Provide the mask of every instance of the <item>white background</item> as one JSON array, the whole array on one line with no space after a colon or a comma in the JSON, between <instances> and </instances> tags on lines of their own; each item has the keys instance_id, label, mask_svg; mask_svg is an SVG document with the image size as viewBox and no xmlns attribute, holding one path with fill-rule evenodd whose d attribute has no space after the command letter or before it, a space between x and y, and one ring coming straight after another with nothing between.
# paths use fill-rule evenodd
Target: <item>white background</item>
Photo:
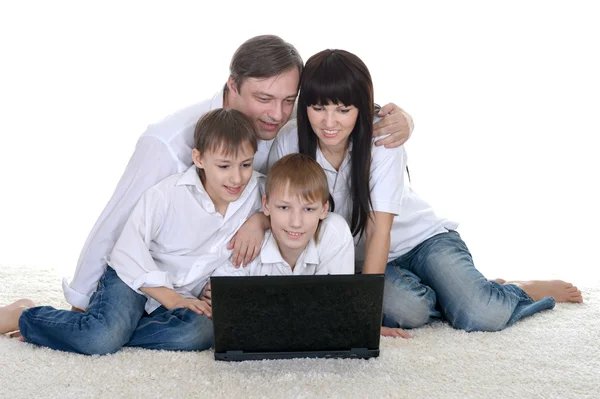
<instances>
[{"instance_id":1,"label":"white background","mask_svg":"<svg viewBox=\"0 0 600 399\"><path fill-rule=\"evenodd\" d=\"M227 79L229 59L239 44L256 34L273 33L296 45L304 59L325 48L342 48L358 54L371 69L378 103L396 102L414 117L416 128L407 148L414 189L435 205L439 214L461 222L459 230L469 246L479 269L488 277L521 278L566 278L585 286L599 281L599 164L596 145L600 131L600 15L589 1L407 2L317 2L280 0L270 2L248 1L239 6L226 0L211 4L171 2L22 2L0 7L0 264L20 264L42 268L55 266L68 276L73 273L82 244L114 189L139 137L147 126L180 108L213 95Z\"/></svg>"}]
</instances>

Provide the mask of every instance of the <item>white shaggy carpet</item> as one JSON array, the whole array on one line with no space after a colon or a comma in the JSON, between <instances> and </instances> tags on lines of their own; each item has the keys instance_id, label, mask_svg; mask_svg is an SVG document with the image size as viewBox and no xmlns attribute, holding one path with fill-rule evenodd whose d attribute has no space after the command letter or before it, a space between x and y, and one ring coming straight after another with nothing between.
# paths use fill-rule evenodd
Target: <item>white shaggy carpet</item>
<instances>
[{"instance_id":1,"label":"white shaggy carpet","mask_svg":"<svg viewBox=\"0 0 600 399\"><path fill-rule=\"evenodd\" d=\"M0 336L0 398L58 397L62 398L113 397L194 397L223 398L244 397L309 398L313 397L446 398L600 398L600 285L596 282L583 290L584 305L558 305L554 310L535 315L502 332L494 333L467 333L455 330L442 323L415 330L413 340L382 338L380 358L370 360L327 360L305 359L232 363L215 362L211 351L200 353L183 353L126 348L115 355L90 357L64 353L34 346ZM60 287L61 274L53 270L38 271L31 268L6 265L0 267L0 307L22 297L29 297L39 304L67 308Z\"/></svg>"}]
</instances>

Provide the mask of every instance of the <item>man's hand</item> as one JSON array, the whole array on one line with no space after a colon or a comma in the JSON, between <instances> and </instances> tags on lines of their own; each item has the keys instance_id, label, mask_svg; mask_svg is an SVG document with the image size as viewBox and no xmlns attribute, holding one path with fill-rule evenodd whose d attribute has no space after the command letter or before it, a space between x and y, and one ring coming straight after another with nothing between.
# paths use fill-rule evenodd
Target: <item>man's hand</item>
<instances>
[{"instance_id":1,"label":"man's hand","mask_svg":"<svg viewBox=\"0 0 600 399\"><path fill-rule=\"evenodd\" d=\"M265 219L269 219L262 213L257 213L248 219L240 228L229 243L227 247L229 250L233 249L232 259L232 263L236 268L240 266L246 266L256 258L260 252L262 242L266 228Z\"/></svg>"},{"instance_id":2,"label":"man's hand","mask_svg":"<svg viewBox=\"0 0 600 399\"><path fill-rule=\"evenodd\" d=\"M182 298L181 300L175 303L171 309L186 308L194 312L199 315L205 314L207 317L212 318L212 309L210 305L203 300L195 298Z\"/></svg>"},{"instance_id":3,"label":"man's hand","mask_svg":"<svg viewBox=\"0 0 600 399\"><path fill-rule=\"evenodd\" d=\"M209 281L204 288L200 296L200 299L206 302L211 306L212 306L212 301L211 288L210 281Z\"/></svg>"},{"instance_id":4,"label":"man's hand","mask_svg":"<svg viewBox=\"0 0 600 399\"><path fill-rule=\"evenodd\" d=\"M377 146L385 145L385 148L394 148L403 145L410 137L414 128L413 122L411 117L399 107L392 103L390 103L382 107L378 115L383 118L373 125L373 133L374 137L385 135L391 135L383 139L376 141Z\"/></svg>"},{"instance_id":5,"label":"man's hand","mask_svg":"<svg viewBox=\"0 0 600 399\"><path fill-rule=\"evenodd\" d=\"M404 330L400 328L391 328L383 326L381 328L381 336L396 337L404 338L408 339L413 337L409 334L409 333Z\"/></svg>"}]
</instances>

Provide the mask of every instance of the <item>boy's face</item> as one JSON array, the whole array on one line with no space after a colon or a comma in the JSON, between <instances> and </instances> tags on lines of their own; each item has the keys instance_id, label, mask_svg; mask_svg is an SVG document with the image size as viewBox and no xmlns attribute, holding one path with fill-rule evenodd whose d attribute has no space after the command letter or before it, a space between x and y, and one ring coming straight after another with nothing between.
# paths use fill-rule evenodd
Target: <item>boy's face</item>
<instances>
[{"instance_id":1,"label":"boy's face","mask_svg":"<svg viewBox=\"0 0 600 399\"><path fill-rule=\"evenodd\" d=\"M254 152L250 143L245 143L238 151L236 155L228 155L219 151L206 151L202 153L195 148L192 155L195 165L199 168L203 169L205 173L204 187L217 208L228 204L237 200L241 195L252 175L253 167Z\"/></svg>"},{"instance_id":2,"label":"boy's face","mask_svg":"<svg viewBox=\"0 0 600 399\"><path fill-rule=\"evenodd\" d=\"M276 76L264 79L254 78L245 78L240 88L230 77L228 81L229 90L227 101L228 107L235 109L245 114L252 121L255 128L257 138L264 140L274 139L279 131L290 118L298 91L299 77L299 72L297 68L293 68Z\"/></svg>"},{"instance_id":3,"label":"boy's face","mask_svg":"<svg viewBox=\"0 0 600 399\"><path fill-rule=\"evenodd\" d=\"M271 194L268 200L263 195L263 210L265 215L270 216L271 229L275 237L281 252L288 250L304 250L310 240L314 235L319 224L319 221L325 218L328 210L328 203L320 201L315 202L301 198L294 194L289 193L289 190L281 190Z\"/></svg>"}]
</instances>

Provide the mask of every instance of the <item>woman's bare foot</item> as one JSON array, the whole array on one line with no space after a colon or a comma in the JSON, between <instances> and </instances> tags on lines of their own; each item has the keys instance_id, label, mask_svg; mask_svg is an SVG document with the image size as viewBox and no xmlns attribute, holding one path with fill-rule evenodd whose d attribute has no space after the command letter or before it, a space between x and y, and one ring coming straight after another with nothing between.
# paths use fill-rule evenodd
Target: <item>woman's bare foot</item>
<instances>
[{"instance_id":1,"label":"woman's bare foot","mask_svg":"<svg viewBox=\"0 0 600 399\"><path fill-rule=\"evenodd\" d=\"M505 284L506 282L506 280L499 278L492 280L488 280L491 281L501 284Z\"/></svg>"},{"instance_id":2,"label":"woman's bare foot","mask_svg":"<svg viewBox=\"0 0 600 399\"><path fill-rule=\"evenodd\" d=\"M536 301L538 301L547 296L553 296L557 302L583 303L583 298L581 292L577 287L570 283L560 280L532 280L528 281L507 281L506 284L513 284L518 286L522 289L532 298Z\"/></svg>"},{"instance_id":3,"label":"woman's bare foot","mask_svg":"<svg viewBox=\"0 0 600 399\"><path fill-rule=\"evenodd\" d=\"M407 338L407 339L412 337L409 333L404 330L400 328L391 328L383 326L381 328L381 334L382 336L395 337Z\"/></svg>"},{"instance_id":4,"label":"woman's bare foot","mask_svg":"<svg viewBox=\"0 0 600 399\"><path fill-rule=\"evenodd\" d=\"M18 323L19 319L21 315L25 310L35 306L32 300L26 299L21 299L9 305L0 308L0 334L4 334L15 331L19 330Z\"/></svg>"}]
</instances>

